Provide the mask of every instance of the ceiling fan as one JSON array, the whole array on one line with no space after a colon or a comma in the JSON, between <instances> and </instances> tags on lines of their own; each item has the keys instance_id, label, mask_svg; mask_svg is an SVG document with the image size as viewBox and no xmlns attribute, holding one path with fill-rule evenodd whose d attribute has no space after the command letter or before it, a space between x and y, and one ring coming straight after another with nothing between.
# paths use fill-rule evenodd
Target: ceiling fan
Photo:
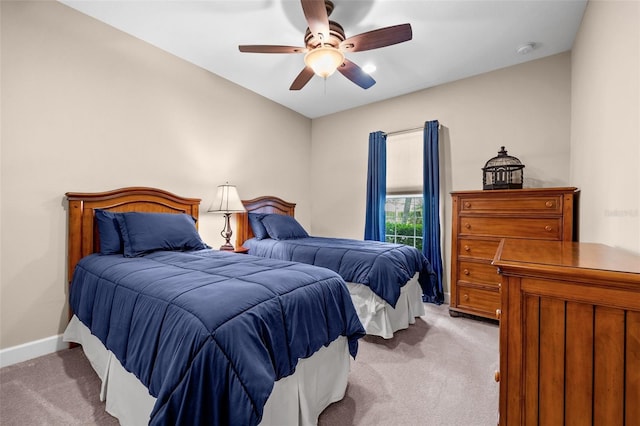
<instances>
[{"instance_id":1,"label":"ceiling fan","mask_svg":"<svg viewBox=\"0 0 640 426\"><path fill-rule=\"evenodd\" d=\"M290 90L301 90L315 74L321 77L325 78L334 73L336 69L347 78L362 88L367 89L375 84L375 80L360 67L345 57L345 53L370 50L404 42L412 39L412 31L410 23L380 28L347 38L341 25L328 19L334 8L333 2L328 0L301 0L302 7L308 26L304 37L305 47L270 45L239 45L240 52L256 53L305 53L305 67L298 75L290 86Z\"/></svg>"}]
</instances>

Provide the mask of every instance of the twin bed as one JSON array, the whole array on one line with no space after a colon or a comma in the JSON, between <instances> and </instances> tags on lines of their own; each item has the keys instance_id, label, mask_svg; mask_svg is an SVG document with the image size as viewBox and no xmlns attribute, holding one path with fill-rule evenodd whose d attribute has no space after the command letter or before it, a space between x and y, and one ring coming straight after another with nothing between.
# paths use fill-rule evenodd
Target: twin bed
<instances>
[{"instance_id":1,"label":"twin bed","mask_svg":"<svg viewBox=\"0 0 640 426\"><path fill-rule=\"evenodd\" d=\"M303 264L210 250L196 232L200 199L180 197L157 189L136 187L101 193L68 193L69 225L68 258L71 320L64 334L64 340L80 344L103 383L101 395L106 401L107 410L123 424L315 424L323 408L345 396L350 357L355 357L359 338L365 335L342 277L332 271Z\"/></svg>"},{"instance_id":2,"label":"twin bed","mask_svg":"<svg viewBox=\"0 0 640 426\"><path fill-rule=\"evenodd\" d=\"M367 334L390 339L395 332L415 323L415 318L425 314L420 282L435 279L435 273L427 260L417 249L404 245L347 239L312 237L294 220L295 204L273 196L264 196L249 200L244 200L243 204L247 212L237 215L236 247L246 247L251 255L304 263L328 268L340 274L347 284L355 308Z\"/></svg>"}]
</instances>

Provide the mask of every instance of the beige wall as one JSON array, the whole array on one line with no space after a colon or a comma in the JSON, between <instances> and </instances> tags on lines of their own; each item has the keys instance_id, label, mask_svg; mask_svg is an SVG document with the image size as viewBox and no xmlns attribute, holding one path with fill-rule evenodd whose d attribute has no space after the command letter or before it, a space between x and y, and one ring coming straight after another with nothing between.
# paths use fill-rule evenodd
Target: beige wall
<instances>
[{"instance_id":1,"label":"beige wall","mask_svg":"<svg viewBox=\"0 0 640 426\"><path fill-rule=\"evenodd\" d=\"M580 233L582 241L599 242L623 248L640 254L640 1L589 1L572 53L572 76L571 181L581 188L581 210Z\"/></svg>"},{"instance_id":2,"label":"beige wall","mask_svg":"<svg viewBox=\"0 0 640 426\"><path fill-rule=\"evenodd\" d=\"M447 271L445 289L448 293L450 253L450 190L482 189L482 168L488 159L496 155L502 144L525 164L525 186L532 187L568 186L569 182L570 72L570 55L565 53L519 65L313 120L312 133L311 187L312 191L312 230L315 235L362 238L364 231L368 138L370 132L378 130L389 132L421 126L425 121L438 119L442 126L440 144L442 161L441 178L444 211L443 216L444 259Z\"/></svg>"},{"instance_id":3,"label":"beige wall","mask_svg":"<svg viewBox=\"0 0 640 426\"><path fill-rule=\"evenodd\" d=\"M236 184L242 198L250 198L277 190L282 197L299 202L298 217L305 226L310 226L309 164L311 120L56 2L1 2L2 69L1 235L0 349L56 335L62 331L67 322L66 247L66 212L63 194L68 191L102 191L127 186L154 186L185 196L202 198L200 229L205 240L215 247L221 245L222 217L204 214L212 200L216 186L227 181Z\"/></svg>"}]
</instances>

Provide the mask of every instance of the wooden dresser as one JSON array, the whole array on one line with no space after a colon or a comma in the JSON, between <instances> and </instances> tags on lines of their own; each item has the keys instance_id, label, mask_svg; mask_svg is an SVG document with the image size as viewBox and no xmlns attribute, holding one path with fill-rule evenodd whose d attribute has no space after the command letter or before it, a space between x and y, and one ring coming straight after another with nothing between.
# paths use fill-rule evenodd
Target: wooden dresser
<instances>
[{"instance_id":1,"label":"wooden dresser","mask_svg":"<svg viewBox=\"0 0 640 426\"><path fill-rule=\"evenodd\" d=\"M493 262L502 274L500 336L500 370L496 375L500 388L500 425L605 425L609 426L640 425L640 256L599 244L564 242L505 240L500 246Z\"/></svg>"},{"instance_id":2,"label":"wooden dresser","mask_svg":"<svg viewBox=\"0 0 640 426\"><path fill-rule=\"evenodd\" d=\"M502 237L562 241L577 240L576 223L578 189L572 187L504 190L462 191L452 192L452 226L450 315L455 316L461 313L494 319L500 306L499 286L501 281L496 269L491 263L499 243Z\"/></svg>"}]
</instances>

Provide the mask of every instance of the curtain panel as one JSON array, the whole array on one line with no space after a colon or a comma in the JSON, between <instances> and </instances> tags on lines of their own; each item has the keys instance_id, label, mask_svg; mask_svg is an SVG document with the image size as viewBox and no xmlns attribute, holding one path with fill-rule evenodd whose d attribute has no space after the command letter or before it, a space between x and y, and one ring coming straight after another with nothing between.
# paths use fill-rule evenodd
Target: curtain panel
<instances>
[{"instance_id":1,"label":"curtain panel","mask_svg":"<svg viewBox=\"0 0 640 426\"><path fill-rule=\"evenodd\" d=\"M423 253L431 264L435 272L435 276L426 277L420 283L423 290L423 301L438 304L444 303L443 282L443 266L441 248L440 202L439 153L439 124L437 120L425 122L423 149L423 236Z\"/></svg>"},{"instance_id":2,"label":"curtain panel","mask_svg":"<svg viewBox=\"0 0 640 426\"><path fill-rule=\"evenodd\" d=\"M367 179L366 215L364 239L385 242L385 214L386 192L386 134L380 131L370 133L369 138L368 168Z\"/></svg>"}]
</instances>

